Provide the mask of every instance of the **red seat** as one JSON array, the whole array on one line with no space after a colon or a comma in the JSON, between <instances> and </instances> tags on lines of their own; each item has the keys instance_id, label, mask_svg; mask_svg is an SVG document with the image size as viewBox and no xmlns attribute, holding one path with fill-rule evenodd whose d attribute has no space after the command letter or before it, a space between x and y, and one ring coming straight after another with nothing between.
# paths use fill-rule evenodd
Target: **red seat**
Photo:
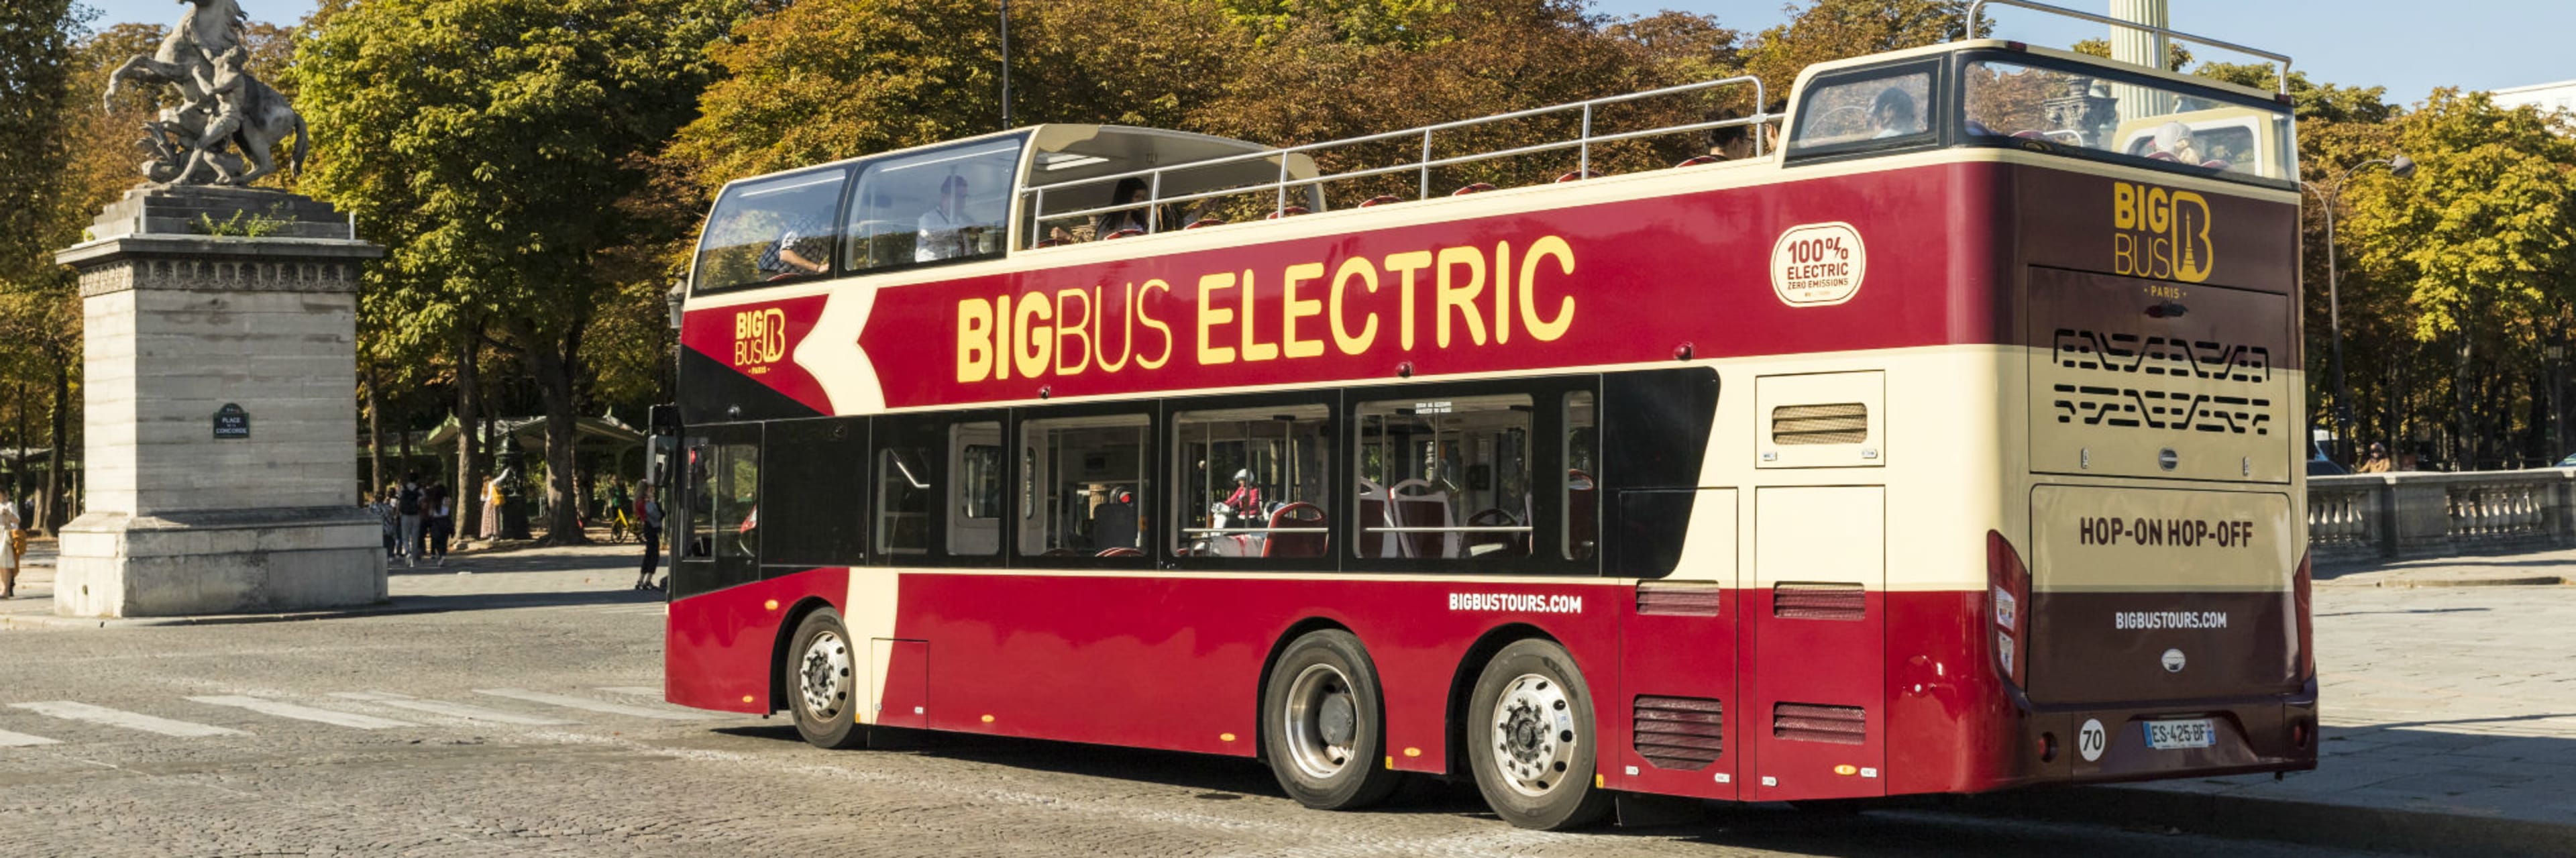
<instances>
[{"instance_id":1,"label":"red seat","mask_svg":"<svg viewBox=\"0 0 2576 858\"><path fill-rule=\"evenodd\" d=\"M1112 547L1100 551L1094 556L1101 557L1128 557L1141 556L1142 552L1138 549L1131 547Z\"/></svg>"},{"instance_id":2,"label":"red seat","mask_svg":"<svg viewBox=\"0 0 2576 858\"><path fill-rule=\"evenodd\" d=\"M2201 167L2219 170L2225 170L2231 167L2231 162L2221 159L2211 159L2201 163Z\"/></svg>"},{"instance_id":3,"label":"red seat","mask_svg":"<svg viewBox=\"0 0 2576 858\"><path fill-rule=\"evenodd\" d=\"M1495 190L1496 186L1483 182L1476 182L1457 189L1450 195L1458 196L1487 191Z\"/></svg>"},{"instance_id":4,"label":"red seat","mask_svg":"<svg viewBox=\"0 0 2576 858\"><path fill-rule=\"evenodd\" d=\"M1320 508L1308 503L1294 502L1285 505L1272 513L1266 525L1272 530L1263 541L1261 553L1266 557L1312 558L1325 556L1329 534L1317 532L1277 532L1281 528L1320 528L1325 526L1325 514Z\"/></svg>"},{"instance_id":5,"label":"red seat","mask_svg":"<svg viewBox=\"0 0 2576 858\"><path fill-rule=\"evenodd\" d=\"M1301 215L1311 213L1305 207L1292 205L1268 215L1265 219L1279 219L1286 216Z\"/></svg>"},{"instance_id":6,"label":"red seat","mask_svg":"<svg viewBox=\"0 0 2576 858\"><path fill-rule=\"evenodd\" d=\"M1695 166L1721 162L1726 159L1713 155L1699 155L1675 164L1675 168Z\"/></svg>"},{"instance_id":7,"label":"red seat","mask_svg":"<svg viewBox=\"0 0 2576 858\"><path fill-rule=\"evenodd\" d=\"M1187 225L1182 229L1189 230L1209 226L1220 225L1228 222L1223 219L1212 217L1205 217Z\"/></svg>"},{"instance_id":8,"label":"red seat","mask_svg":"<svg viewBox=\"0 0 2576 858\"><path fill-rule=\"evenodd\" d=\"M2178 161L2175 156L2166 152L2159 151L2148 154L2146 157L2152 160L2171 162Z\"/></svg>"},{"instance_id":9,"label":"red seat","mask_svg":"<svg viewBox=\"0 0 2576 858\"><path fill-rule=\"evenodd\" d=\"M1145 230L1133 227L1128 227L1116 231L1104 236L1102 240L1109 240L1135 236L1145 234Z\"/></svg>"},{"instance_id":10,"label":"red seat","mask_svg":"<svg viewBox=\"0 0 2576 858\"><path fill-rule=\"evenodd\" d=\"M1588 170L1579 170L1562 174L1554 182L1563 183L1577 181L1585 179L1600 177L1604 174Z\"/></svg>"},{"instance_id":11,"label":"red seat","mask_svg":"<svg viewBox=\"0 0 2576 858\"><path fill-rule=\"evenodd\" d=\"M1362 208L1404 201L1400 198L1392 195L1380 195L1358 204Z\"/></svg>"}]
</instances>

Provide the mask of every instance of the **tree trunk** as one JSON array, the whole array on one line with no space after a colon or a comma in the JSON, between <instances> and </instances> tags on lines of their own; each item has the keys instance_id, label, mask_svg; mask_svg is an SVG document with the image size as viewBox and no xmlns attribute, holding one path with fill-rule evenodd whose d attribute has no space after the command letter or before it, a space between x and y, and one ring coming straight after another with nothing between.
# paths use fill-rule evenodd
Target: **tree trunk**
<instances>
[{"instance_id":1,"label":"tree trunk","mask_svg":"<svg viewBox=\"0 0 2576 858\"><path fill-rule=\"evenodd\" d=\"M462 534L480 534L483 471L476 438L482 403L479 369L481 327L480 323L469 323L458 355L456 417L458 429L456 482L450 495L460 498L456 532ZM471 503L462 499L472 497Z\"/></svg>"},{"instance_id":2,"label":"tree trunk","mask_svg":"<svg viewBox=\"0 0 2576 858\"><path fill-rule=\"evenodd\" d=\"M380 399L375 368L370 364L367 370L366 387L366 408L370 433L368 448L370 467L369 481L362 495L361 503L372 501L387 483L382 452L382 432L380 418Z\"/></svg>"},{"instance_id":3,"label":"tree trunk","mask_svg":"<svg viewBox=\"0 0 2576 858\"><path fill-rule=\"evenodd\" d=\"M51 456L48 466L44 502L38 513L39 521L36 528L48 534L59 535L60 529L67 521L67 467L70 401L68 362L66 358L54 361L51 419Z\"/></svg>"},{"instance_id":4,"label":"tree trunk","mask_svg":"<svg viewBox=\"0 0 2576 858\"><path fill-rule=\"evenodd\" d=\"M577 418L573 388L580 342L577 325L559 340L537 338L531 324L516 324L514 334L526 346L526 363L538 391L545 416L546 500L546 527L548 534L541 544L562 545L587 543L579 526L578 509L575 505Z\"/></svg>"}]
</instances>

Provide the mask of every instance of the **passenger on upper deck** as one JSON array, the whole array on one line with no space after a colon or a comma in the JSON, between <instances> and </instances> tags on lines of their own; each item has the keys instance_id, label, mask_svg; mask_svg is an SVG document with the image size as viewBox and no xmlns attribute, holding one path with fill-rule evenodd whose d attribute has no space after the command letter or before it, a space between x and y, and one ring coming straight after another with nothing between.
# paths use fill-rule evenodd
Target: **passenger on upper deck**
<instances>
[{"instance_id":1,"label":"passenger on upper deck","mask_svg":"<svg viewBox=\"0 0 2576 858\"><path fill-rule=\"evenodd\" d=\"M2201 165L2206 160L2195 146L2190 129L2180 122L2165 122L2155 133L2155 143L2158 151L2172 157L2174 161L2189 165Z\"/></svg>"},{"instance_id":2,"label":"passenger on upper deck","mask_svg":"<svg viewBox=\"0 0 2576 858\"><path fill-rule=\"evenodd\" d=\"M778 238L765 249L756 261L756 269L771 279L825 273L826 263L806 253L806 245L814 240L829 241L828 232L819 221L798 210L790 209L779 212L787 220Z\"/></svg>"},{"instance_id":3,"label":"passenger on upper deck","mask_svg":"<svg viewBox=\"0 0 2576 858\"><path fill-rule=\"evenodd\" d=\"M1736 125L1711 129L1708 156L1722 160L1744 160L1756 155L1750 126Z\"/></svg>"},{"instance_id":4,"label":"passenger on upper deck","mask_svg":"<svg viewBox=\"0 0 2576 858\"><path fill-rule=\"evenodd\" d=\"M961 175L950 175L941 183L941 195L939 204L919 218L915 254L915 262L927 262L976 255L979 251L978 242L989 226L972 222L965 210L969 189L967 180Z\"/></svg>"},{"instance_id":5,"label":"passenger on upper deck","mask_svg":"<svg viewBox=\"0 0 2576 858\"><path fill-rule=\"evenodd\" d=\"M1915 134L1923 130L1914 98L1895 85L1882 90L1876 97L1870 112L1871 123L1876 130L1873 140Z\"/></svg>"},{"instance_id":6,"label":"passenger on upper deck","mask_svg":"<svg viewBox=\"0 0 2576 858\"><path fill-rule=\"evenodd\" d=\"M1099 214L1094 221L1094 238L1105 238L1123 229L1150 230L1147 208L1140 206ZM1135 177L1120 179L1114 187L1111 206L1127 206L1135 204L1146 189L1145 180Z\"/></svg>"}]
</instances>

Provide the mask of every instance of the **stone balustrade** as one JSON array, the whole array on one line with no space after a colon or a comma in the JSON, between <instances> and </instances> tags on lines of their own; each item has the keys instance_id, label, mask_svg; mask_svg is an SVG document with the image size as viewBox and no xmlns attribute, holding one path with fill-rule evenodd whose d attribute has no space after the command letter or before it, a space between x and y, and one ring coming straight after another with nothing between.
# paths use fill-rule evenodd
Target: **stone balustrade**
<instances>
[{"instance_id":1,"label":"stone balustrade","mask_svg":"<svg viewBox=\"0 0 2576 858\"><path fill-rule=\"evenodd\" d=\"M2576 467L2527 470L2455 473L2417 472L2312 477L2308 480L2310 545L2313 558L2319 564L2543 549L2576 545Z\"/></svg>"}]
</instances>

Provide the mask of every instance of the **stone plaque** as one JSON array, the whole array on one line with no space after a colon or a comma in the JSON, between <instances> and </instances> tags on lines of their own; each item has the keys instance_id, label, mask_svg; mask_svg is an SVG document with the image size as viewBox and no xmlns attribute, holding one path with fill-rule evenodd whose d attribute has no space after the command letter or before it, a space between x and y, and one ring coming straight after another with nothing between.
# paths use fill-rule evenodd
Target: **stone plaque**
<instances>
[{"instance_id":1,"label":"stone plaque","mask_svg":"<svg viewBox=\"0 0 2576 858\"><path fill-rule=\"evenodd\" d=\"M250 419L245 411L237 404L226 403L213 416L212 435L215 440L246 439L250 438Z\"/></svg>"}]
</instances>

